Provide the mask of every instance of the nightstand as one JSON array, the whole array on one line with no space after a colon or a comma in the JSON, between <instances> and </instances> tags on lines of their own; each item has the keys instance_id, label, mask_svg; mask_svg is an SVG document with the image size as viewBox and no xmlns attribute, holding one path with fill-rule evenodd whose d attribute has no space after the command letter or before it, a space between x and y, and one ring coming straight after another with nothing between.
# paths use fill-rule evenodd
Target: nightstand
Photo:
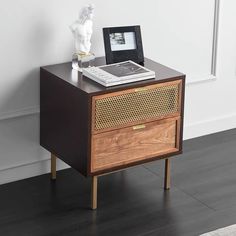
<instances>
[{"instance_id":1,"label":"nightstand","mask_svg":"<svg viewBox=\"0 0 236 236\"><path fill-rule=\"evenodd\" d=\"M165 189L170 189L170 157L182 153L184 99L185 75L146 58L144 66L156 72L156 78L138 82L109 87L105 87L85 77L79 72L72 70L71 63L66 63L41 67L40 74L40 144L51 153L51 178L56 179L56 158L59 158L86 177L90 176L92 180L92 209L97 209L97 181L99 176L129 167L156 160L165 159ZM95 62L97 66L105 64L105 57L97 58Z\"/></svg>"}]
</instances>

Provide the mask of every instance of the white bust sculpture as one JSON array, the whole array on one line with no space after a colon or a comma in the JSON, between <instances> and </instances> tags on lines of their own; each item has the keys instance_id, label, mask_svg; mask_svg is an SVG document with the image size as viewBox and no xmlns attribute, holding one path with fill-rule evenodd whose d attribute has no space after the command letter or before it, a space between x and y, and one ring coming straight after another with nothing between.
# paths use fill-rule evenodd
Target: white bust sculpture
<instances>
[{"instance_id":1,"label":"white bust sculpture","mask_svg":"<svg viewBox=\"0 0 236 236\"><path fill-rule=\"evenodd\" d=\"M88 4L82 8L79 14L79 19L74 22L70 27L71 32L72 31L75 41L75 49L77 54L80 54L87 55L90 53L91 43L91 38L93 30L92 27L93 25L92 18L93 20L94 6L93 4Z\"/></svg>"}]
</instances>

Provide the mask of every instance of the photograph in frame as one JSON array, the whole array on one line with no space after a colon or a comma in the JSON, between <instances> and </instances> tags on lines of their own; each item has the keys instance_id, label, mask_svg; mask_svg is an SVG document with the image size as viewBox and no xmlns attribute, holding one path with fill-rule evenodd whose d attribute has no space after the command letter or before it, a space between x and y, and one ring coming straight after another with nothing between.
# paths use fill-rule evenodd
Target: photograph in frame
<instances>
[{"instance_id":1,"label":"photograph in frame","mask_svg":"<svg viewBox=\"0 0 236 236\"><path fill-rule=\"evenodd\" d=\"M132 50L136 49L136 45L135 34L134 32L124 32L120 33L112 33L110 34L110 38L111 50L114 51L128 50Z\"/></svg>"},{"instance_id":2,"label":"photograph in frame","mask_svg":"<svg viewBox=\"0 0 236 236\"><path fill-rule=\"evenodd\" d=\"M110 64L124 61L131 60L141 65L145 64L144 63L144 58L141 33L141 28L138 24L134 26L111 27L109 27L103 28L104 45L105 49L106 61L107 64Z\"/></svg>"}]
</instances>

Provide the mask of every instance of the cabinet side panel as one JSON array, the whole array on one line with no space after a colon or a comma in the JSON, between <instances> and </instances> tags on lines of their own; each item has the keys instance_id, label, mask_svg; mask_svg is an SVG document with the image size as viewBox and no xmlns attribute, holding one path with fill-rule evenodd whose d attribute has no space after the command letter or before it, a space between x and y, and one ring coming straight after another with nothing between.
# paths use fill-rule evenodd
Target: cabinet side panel
<instances>
[{"instance_id":1,"label":"cabinet side panel","mask_svg":"<svg viewBox=\"0 0 236 236\"><path fill-rule=\"evenodd\" d=\"M84 175L87 176L88 143L89 125L88 108L88 96L77 88L41 68L40 73L40 145L57 156L72 167Z\"/></svg>"}]
</instances>

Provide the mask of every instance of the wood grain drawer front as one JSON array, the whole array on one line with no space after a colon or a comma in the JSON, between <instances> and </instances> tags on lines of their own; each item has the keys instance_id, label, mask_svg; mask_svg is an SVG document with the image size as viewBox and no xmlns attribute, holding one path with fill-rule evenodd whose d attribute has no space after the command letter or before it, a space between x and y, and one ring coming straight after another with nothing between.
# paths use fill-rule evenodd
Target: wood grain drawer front
<instances>
[{"instance_id":1,"label":"wood grain drawer front","mask_svg":"<svg viewBox=\"0 0 236 236\"><path fill-rule=\"evenodd\" d=\"M180 101L181 81L177 79L177 81L165 83L157 84L149 86L121 91L93 97L93 106L92 127L93 133L97 133L115 129L129 126L140 123L144 123L163 118L167 117L178 116L180 113Z\"/></svg>"},{"instance_id":2,"label":"wood grain drawer front","mask_svg":"<svg viewBox=\"0 0 236 236\"><path fill-rule=\"evenodd\" d=\"M95 172L101 170L108 169L113 167L122 166L136 161L143 160L160 155L173 152L178 151L178 144L177 137L179 122L179 118L175 119L170 119L157 121L135 126L112 131L96 134L92 136L91 170L91 172Z\"/></svg>"}]
</instances>

